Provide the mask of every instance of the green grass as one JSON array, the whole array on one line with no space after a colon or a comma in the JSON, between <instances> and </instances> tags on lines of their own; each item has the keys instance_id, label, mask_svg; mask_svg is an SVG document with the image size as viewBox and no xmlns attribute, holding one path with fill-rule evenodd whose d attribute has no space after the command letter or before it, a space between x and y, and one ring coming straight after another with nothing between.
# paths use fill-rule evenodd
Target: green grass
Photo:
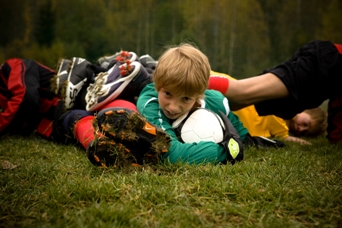
<instances>
[{"instance_id":1,"label":"green grass","mask_svg":"<svg viewBox=\"0 0 342 228\"><path fill-rule=\"evenodd\" d=\"M257 149L253 148L246 150L244 161L236 164L223 166L205 165L196 166L177 164L162 164L155 166L129 170L103 169L92 165L87 159L83 149L75 145L58 145L35 136L25 137L4 136L0 140L0 163L7 161L18 167L11 169L0 168L0 227L216 227L341 227L342 197L342 145L330 145L323 137L311 141L315 145L311 146L290 143L286 148L274 149Z\"/></svg>"}]
</instances>

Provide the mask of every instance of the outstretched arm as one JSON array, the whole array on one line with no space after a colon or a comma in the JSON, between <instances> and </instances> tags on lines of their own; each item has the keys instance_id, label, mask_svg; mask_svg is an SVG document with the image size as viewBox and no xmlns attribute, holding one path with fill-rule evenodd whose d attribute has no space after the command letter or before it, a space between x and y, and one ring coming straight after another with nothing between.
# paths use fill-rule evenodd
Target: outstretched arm
<instances>
[{"instance_id":1,"label":"outstretched arm","mask_svg":"<svg viewBox=\"0 0 342 228\"><path fill-rule=\"evenodd\" d=\"M229 86L227 90L224 95L229 99L230 106L233 111L237 110L250 105L255 104L264 100L267 100L280 98L287 97L289 94L287 89L280 79L272 73L267 73L262 75L248 78L239 80L229 80Z\"/></svg>"},{"instance_id":2,"label":"outstretched arm","mask_svg":"<svg viewBox=\"0 0 342 228\"><path fill-rule=\"evenodd\" d=\"M297 142L298 142L302 144L311 145L312 145L311 143L303 139L298 138L293 136L289 136L283 139L286 141Z\"/></svg>"}]
</instances>

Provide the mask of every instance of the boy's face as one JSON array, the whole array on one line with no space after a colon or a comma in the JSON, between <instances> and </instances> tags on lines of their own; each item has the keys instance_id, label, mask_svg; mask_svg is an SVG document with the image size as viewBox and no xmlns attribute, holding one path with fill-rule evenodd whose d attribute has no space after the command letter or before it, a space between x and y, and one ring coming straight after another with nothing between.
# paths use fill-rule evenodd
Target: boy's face
<instances>
[{"instance_id":1,"label":"boy's face","mask_svg":"<svg viewBox=\"0 0 342 228\"><path fill-rule=\"evenodd\" d=\"M309 129L311 124L311 116L307 113L303 112L298 114L297 115L294 119L290 121L289 127L291 131L292 132L297 136L305 135Z\"/></svg>"},{"instance_id":2,"label":"boy's face","mask_svg":"<svg viewBox=\"0 0 342 228\"><path fill-rule=\"evenodd\" d=\"M178 96L174 95L171 91L167 91L167 90L163 88L158 91L158 98L159 104L163 112L168 119L172 119L173 120L190 111L195 104L198 97L193 97L184 95Z\"/></svg>"}]
</instances>

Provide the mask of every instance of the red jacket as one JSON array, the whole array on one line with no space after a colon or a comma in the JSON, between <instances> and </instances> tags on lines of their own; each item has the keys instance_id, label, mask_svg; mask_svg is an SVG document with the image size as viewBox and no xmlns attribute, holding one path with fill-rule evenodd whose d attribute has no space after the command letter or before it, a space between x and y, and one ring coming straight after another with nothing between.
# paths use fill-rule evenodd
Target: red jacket
<instances>
[{"instance_id":1,"label":"red jacket","mask_svg":"<svg viewBox=\"0 0 342 228\"><path fill-rule=\"evenodd\" d=\"M51 78L57 73L55 71L35 61L15 58L8 60L0 66L0 106L1 110L0 115L0 134L12 133L19 134L29 134L36 130L40 134L47 137L51 136L54 110L59 98L55 96L51 90L50 82Z\"/></svg>"}]
</instances>

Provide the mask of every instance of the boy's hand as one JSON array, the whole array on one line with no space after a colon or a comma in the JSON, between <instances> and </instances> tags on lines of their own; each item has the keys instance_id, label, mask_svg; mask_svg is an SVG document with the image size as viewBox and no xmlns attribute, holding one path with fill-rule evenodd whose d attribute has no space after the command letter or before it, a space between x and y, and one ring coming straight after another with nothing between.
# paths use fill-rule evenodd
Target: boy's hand
<instances>
[{"instance_id":1,"label":"boy's hand","mask_svg":"<svg viewBox=\"0 0 342 228\"><path fill-rule=\"evenodd\" d=\"M287 141L298 142L302 144L308 145L312 145L313 144L307 141L306 140L291 136L289 136L283 139Z\"/></svg>"}]
</instances>

